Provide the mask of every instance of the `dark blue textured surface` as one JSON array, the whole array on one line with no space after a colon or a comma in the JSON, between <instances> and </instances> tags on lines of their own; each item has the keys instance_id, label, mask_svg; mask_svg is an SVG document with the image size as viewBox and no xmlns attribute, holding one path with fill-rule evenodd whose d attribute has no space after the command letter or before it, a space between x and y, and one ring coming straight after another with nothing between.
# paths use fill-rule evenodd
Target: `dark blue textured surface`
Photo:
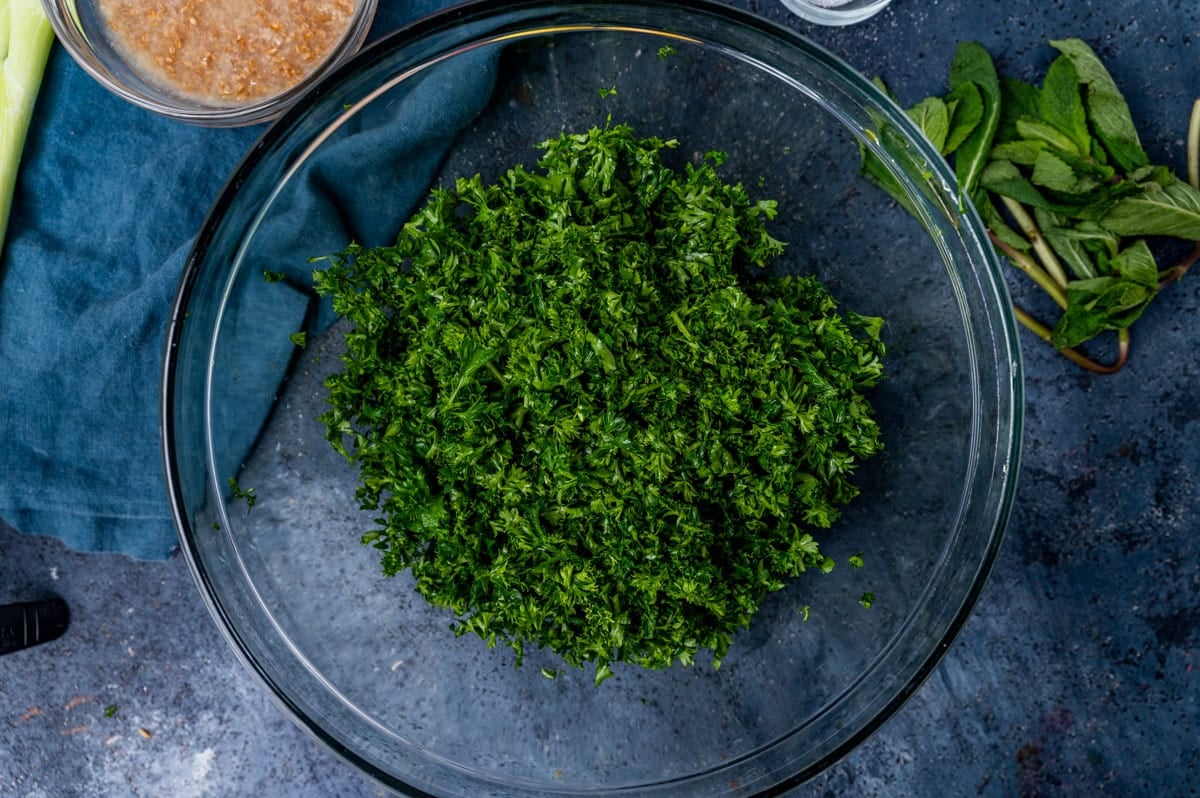
<instances>
[{"instance_id":1,"label":"dark blue textured surface","mask_svg":"<svg viewBox=\"0 0 1200 798\"><path fill-rule=\"evenodd\" d=\"M1166 292L1135 328L1133 361L1116 377L1088 377L1026 335L1027 420L1020 490L1005 548L971 621L931 678L873 738L796 795L912 796L917 795L1195 795L1200 788L1200 520L1200 274ZM377 790L292 726L241 668L208 618L181 559L142 563L122 556L75 554L53 539L24 536L0 525L0 603L59 593L72 605L72 628L57 642L0 658L0 794L22 796L165 795L360 796ZM980 39L1008 73L1034 80L1053 55L1045 39L1078 35L1093 44L1125 92L1151 158L1183 170L1186 118L1200 85L1200 8L1177 0L1006 0L897 0L878 17L849 29L820 29L795 19L773 0L732 2L804 32L868 75L881 74L906 104L941 90L952 50L960 39ZM254 132L188 129L129 108L93 85L62 53L54 54L36 124L52 134L30 138L26 169L50 191L19 198L10 232L18 255L30 212L49 219L35 231L43 245L102 269L132 245L106 235L101 198L133 203L142 213L134 251L148 263L162 263L189 235L164 236L157 221L169 217L192 230ZM193 146L215 155L188 168L169 192L159 185L157 164L175 160ZM87 313L107 284L102 270L78 285L76 312ZM129 478L118 469L93 467L78 477L99 486ZM49 339L25 344L52 358L59 344ZM54 417L42 416L27 421L56 428ZM1016 273L1010 283L1018 297L1026 292ZM157 388L156 358L145 391ZM174 284L174 274L150 276Z\"/></svg>"}]
</instances>

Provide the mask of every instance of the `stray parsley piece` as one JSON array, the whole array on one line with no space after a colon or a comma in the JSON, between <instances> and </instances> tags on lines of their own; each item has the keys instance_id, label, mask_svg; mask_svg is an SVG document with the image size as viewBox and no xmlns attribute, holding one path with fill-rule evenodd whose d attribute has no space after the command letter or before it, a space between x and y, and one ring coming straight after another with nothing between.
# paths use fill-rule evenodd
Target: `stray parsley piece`
<instances>
[{"instance_id":1,"label":"stray parsley piece","mask_svg":"<svg viewBox=\"0 0 1200 798\"><path fill-rule=\"evenodd\" d=\"M610 125L545 141L536 171L517 165L492 185L475 176L438 189L404 226L395 245L370 249L353 244L313 274L316 288L349 323L341 370L327 378L329 409L321 416L330 443L359 467L358 501L380 519L361 539L380 550L385 575L411 569L421 595L456 614L455 631L510 645L520 658L526 645L548 648L573 667L594 663L597 684L612 676L615 662L655 668L691 663L699 650L711 651L716 665L767 595L806 570L833 567L814 539L859 492L850 479L857 465L882 447L866 392L882 378L881 319L840 312L828 291L813 277L770 277L765 269L785 246L766 231L776 203L750 198L740 184L725 183L717 173L718 152L677 169L666 162L677 142L635 137L628 125Z\"/></svg>"},{"instance_id":2,"label":"stray parsley piece","mask_svg":"<svg viewBox=\"0 0 1200 798\"><path fill-rule=\"evenodd\" d=\"M849 563L853 568L858 569L864 566L863 554L859 553L849 557L848 559Z\"/></svg>"},{"instance_id":3,"label":"stray parsley piece","mask_svg":"<svg viewBox=\"0 0 1200 798\"><path fill-rule=\"evenodd\" d=\"M117 714L118 710L118 706L115 704L109 704L105 709L103 714L105 718L112 718Z\"/></svg>"},{"instance_id":4,"label":"stray parsley piece","mask_svg":"<svg viewBox=\"0 0 1200 798\"><path fill-rule=\"evenodd\" d=\"M872 592L864 592L859 601L860 605L865 609L869 609L873 606L875 599L875 594Z\"/></svg>"},{"instance_id":5,"label":"stray parsley piece","mask_svg":"<svg viewBox=\"0 0 1200 798\"><path fill-rule=\"evenodd\" d=\"M302 348L306 347L307 343L307 336L306 332L302 331L290 335L289 337L293 344Z\"/></svg>"},{"instance_id":6,"label":"stray parsley piece","mask_svg":"<svg viewBox=\"0 0 1200 798\"><path fill-rule=\"evenodd\" d=\"M659 59L665 60L676 52L675 48L671 45L667 44L660 47L657 51L657 55Z\"/></svg>"},{"instance_id":7,"label":"stray parsley piece","mask_svg":"<svg viewBox=\"0 0 1200 798\"><path fill-rule=\"evenodd\" d=\"M285 280L287 275L282 272L270 270L264 270L263 274L265 283L277 283Z\"/></svg>"},{"instance_id":8,"label":"stray parsley piece","mask_svg":"<svg viewBox=\"0 0 1200 798\"><path fill-rule=\"evenodd\" d=\"M240 486L235 478L231 477L227 479L229 488L230 486L232 498L236 500L244 500L247 504L247 514L254 507L257 501L257 496L255 488L244 489Z\"/></svg>"},{"instance_id":9,"label":"stray parsley piece","mask_svg":"<svg viewBox=\"0 0 1200 798\"><path fill-rule=\"evenodd\" d=\"M1038 87L1012 78L999 79L990 55L979 43L965 42L958 47L951 65L948 96L925 98L907 113L943 155L953 160L963 194L973 200L996 248L1052 298L1062 312L1056 323L1048 325L1015 306L1016 319L1079 366L1102 375L1121 370L1129 353L1130 328L1165 285L1179 279L1200 255L1200 153L1189 145L1189 182L1182 181L1167 167L1152 164L1142 147L1126 101L1094 50L1079 38L1050 41L1058 53ZM1160 270L1146 238L1172 237L1196 243L1191 257L1169 268ZM1110 364L1099 364L1076 349L1105 331L1117 334L1117 356ZM881 162L863 146L863 172L905 205L909 203ZM1200 103L1194 108L1189 137L1200 139Z\"/></svg>"},{"instance_id":10,"label":"stray parsley piece","mask_svg":"<svg viewBox=\"0 0 1200 798\"><path fill-rule=\"evenodd\" d=\"M619 93L615 86L613 87L601 87L597 90L599 98L606 98L610 96L615 96Z\"/></svg>"}]
</instances>

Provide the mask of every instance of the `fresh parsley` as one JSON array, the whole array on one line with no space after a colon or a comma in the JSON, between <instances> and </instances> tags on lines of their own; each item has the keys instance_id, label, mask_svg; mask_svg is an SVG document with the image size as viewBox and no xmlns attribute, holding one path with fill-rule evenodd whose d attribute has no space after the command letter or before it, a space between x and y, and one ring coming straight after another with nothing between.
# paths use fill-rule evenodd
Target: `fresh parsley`
<instances>
[{"instance_id":1,"label":"fresh parsley","mask_svg":"<svg viewBox=\"0 0 1200 798\"><path fill-rule=\"evenodd\" d=\"M358 501L380 521L361 538L380 551L385 575L411 569L418 590L432 603L456 614L455 630L522 652L528 644L552 649L573 667L593 662L597 684L613 675L612 662L662 668L710 649L716 666L769 592L811 568L833 568L814 538L858 492L850 476L882 443L866 392L882 378L881 319L839 311L831 294L814 277L770 277L766 268L785 248L765 228L777 208L718 176L722 153L709 153L698 163L667 165L677 142L636 137L628 126L611 124L544 142L537 170L516 165L492 185L475 176L434 190L391 246L369 249L353 243L314 274L316 288L349 323L340 371L328 377L327 437L359 470Z\"/></svg>"},{"instance_id":2,"label":"fresh parsley","mask_svg":"<svg viewBox=\"0 0 1200 798\"><path fill-rule=\"evenodd\" d=\"M255 505L258 498L257 493L255 488L243 488L234 477L229 477L227 483L231 491L231 497L235 500L245 500L247 507L247 515Z\"/></svg>"}]
</instances>

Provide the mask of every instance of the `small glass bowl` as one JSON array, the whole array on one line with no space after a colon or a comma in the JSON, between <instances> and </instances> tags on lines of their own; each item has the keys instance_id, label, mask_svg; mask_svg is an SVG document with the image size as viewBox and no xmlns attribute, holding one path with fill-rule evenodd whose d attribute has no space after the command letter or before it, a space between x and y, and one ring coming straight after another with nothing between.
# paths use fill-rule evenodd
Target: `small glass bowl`
<instances>
[{"instance_id":1,"label":"small glass bowl","mask_svg":"<svg viewBox=\"0 0 1200 798\"><path fill-rule=\"evenodd\" d=\"M857 23L865 20L879 12L889 4L891 0L781 0L782 4L791 11L807 21L828 26L843 26Z\"/></svg>"},{"instance_id":2,"label":"small glass bowl","mask_svg":"<svg viewBox=\"0 0 1200 798\"><path fill-rule=\"evenodd\" d=\"M313 85L361 47L375 16L378 0L355 0L355 9L342 36L325 55L315 60L304 76L284 89L264 96L226 102L208 100L173 90L165 80L159 80L135 64L125 53L97 0L42 0L43 7L59 41L76 62L103 86L120 97L140 107L183 122L210 127L231 127L259 123L275 118L289 107Z\"/></svg>"}]
</instances>

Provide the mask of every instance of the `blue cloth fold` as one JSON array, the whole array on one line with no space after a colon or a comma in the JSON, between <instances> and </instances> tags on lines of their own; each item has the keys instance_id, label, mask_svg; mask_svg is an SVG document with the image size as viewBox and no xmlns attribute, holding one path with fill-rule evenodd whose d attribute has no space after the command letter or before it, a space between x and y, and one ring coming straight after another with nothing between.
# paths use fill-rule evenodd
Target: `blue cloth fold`
<instances>
[{"instance_id":1,"label":"blue cloth fold","mask_svg":"<svg viewBox=\"0 0 1200 798\"><path fill-rule=\"evenodd\" d=\"M191 240L226 179L262 128L215 130L182 125L135 108L105 91L56 47L49 64L24 155L0 275L0 518L22 532L55 536L76 550L120 552L141 559L164 558L178 545L163 481L158 423L159 390L165 328L171 302ZM469 122L490 93L491 77L476 67L474 78L457 83L451 92L414 92L404 107L405 117L425 120L419 129L406 129L413 177L402 186L402 202L409 208L422 196L455 131ZM442 0L381 4L372 34L390 30L451 3ZM350 239L395 235L380 219L344 220L325 231L333 252ZM362 157L377 134L367 127L356 145L348 139L339 157ZM340 218L318 204L297 209L297 223ZM326 203L337 207L337 181L327 180Z\"/></svg>"}]
</instances>

